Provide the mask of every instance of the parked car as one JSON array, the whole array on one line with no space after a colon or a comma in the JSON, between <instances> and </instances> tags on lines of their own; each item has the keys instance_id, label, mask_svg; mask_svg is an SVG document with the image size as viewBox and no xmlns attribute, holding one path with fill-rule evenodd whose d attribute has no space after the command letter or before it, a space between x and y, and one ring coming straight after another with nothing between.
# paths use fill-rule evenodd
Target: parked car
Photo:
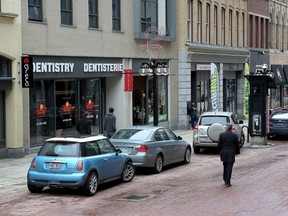
<instances>
[{"instance_id":1,"label":"parked car","mask_svg":"<svg viewBox=\"0 0 288 216\"><path fill-rule=\"evenodd\" d=\"M196 125L194 129L193 145L194 153L196 154L200 153L201 148L206 148L217 147L217 143L219 138L220 133L225 132L227 123L232 123L233 126L232 131L237 134L239 141L240 147L244 146L245 137L242 126L239 124L243 124L243 120L238 120L236 115L231 112L221 112L217 111L215 112L205 112L201 114Z\"/></svg>"},{"instance_id":2,"label":"parked car","mask_svg":"<svg viewBox=\"0 0 288 216\"><path fill-rule=\"evenodd\" d=\"M191 145L180 137L175 135L172 131L166 128L154 126L149 126L133 126L122 129L118 131L112 136L110 140L116 147L129 154L132 159L133 163L136 167L148 167L153 168L155 173L161 173L163 166L174 163L183 161L186 164L190 162L191 158Z\"/></svg>"},{"instance_id":3,"label":"parked car","mask_svg":"<svg viewBox=\"0 0 288 216\"><path fill-rule=\"evenodd\" d=\"M272 112L269 117L269 131L267 135L268 139L269 139L274 136L283 136L283 135L287 136L288 134L288 108L282 108L282 109L275 111Z\"/></svg>"},{"instance_id":4,"label":"parked car","mask_svg":"<svg viewBox=\"0 0 288 216\"><path fill-rule=\"evenodd\" d=\"M44 187L48 186L53 188L68 187L80 188L86 195L91 196L96 193L98 185L107 182L118 179L122 179L125 182L129 182L134 178L135 172L135 167L133 166L131 158L126 153L122 153L120 149L116 149L109 140L109 139L103 136L90 136L86 137L59 137L48 139L44 144L37 155L32 161L27 176L27 184L28 190L32 193L41 192Z\"/></svg>"}]
</instances>

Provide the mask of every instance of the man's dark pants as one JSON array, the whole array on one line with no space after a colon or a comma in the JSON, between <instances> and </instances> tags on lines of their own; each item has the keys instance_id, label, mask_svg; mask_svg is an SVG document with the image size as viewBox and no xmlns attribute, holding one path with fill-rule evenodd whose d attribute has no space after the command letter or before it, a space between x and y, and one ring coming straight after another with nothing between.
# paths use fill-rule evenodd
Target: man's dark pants
<instances>
[{"instance_id":1,"label":"man's dark pants","mask_svg":"<svg viewBox=\"0 0 288 216\"><path fill-rule=\"evenodd\" d=\"M226 184L230 184L231 177L232 175L232 171L234 162L223 162L223 166L224 170L223 175L223 180L224 180Z\"/></svg>"}]
</instances>

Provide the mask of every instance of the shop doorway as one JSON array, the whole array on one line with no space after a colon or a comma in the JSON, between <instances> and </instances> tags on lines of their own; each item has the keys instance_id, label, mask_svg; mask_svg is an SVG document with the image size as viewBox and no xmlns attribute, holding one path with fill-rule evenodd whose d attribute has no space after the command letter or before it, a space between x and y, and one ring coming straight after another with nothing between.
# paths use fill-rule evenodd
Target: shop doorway
<instances>
[{"instance_id":1,"label":"shop doorway","mask_svg":"<svg viewBox=\"0 0 288 216\"><path fill-rule=\"evenodd\" d=\"M223 82L224 89L223 94L223 111L227 111L236 113L236 100L237 102L236 93L236 80L234 79L224 79Z\"/></svg>"},{"instance_id":2,"label":"shop doorway","mask_svg":"<svg viewBox=\"0 0 288 216\"><path fill-rule=\"evenodd\" d=\"M76 118L78 115L78 113L76 117L75 106L76 108L76 96L77 82L76 80L72 80L68 81L66 80L62 80L64 81L56 81L55 83L55 87L56 109L56 136L61 135L70 135L75 134L75 128Z\"/></svg>"}]
</instances>

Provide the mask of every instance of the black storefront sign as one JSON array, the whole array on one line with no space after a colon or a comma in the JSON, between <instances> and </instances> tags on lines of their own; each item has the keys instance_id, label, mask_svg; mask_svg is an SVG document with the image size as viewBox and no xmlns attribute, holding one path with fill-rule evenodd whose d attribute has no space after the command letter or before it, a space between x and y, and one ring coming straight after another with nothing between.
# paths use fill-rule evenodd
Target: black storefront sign
<instances>
[{"instance_id":1,"label":"black storefront sign","mask_svg":"<svg viewBox=\"0 0 288 216\"><path fill-rule=\"evenodd\" d=\"M33 86L33 62L32 57L22 57L21 60L21 68L22 84L22 88L32 88Z\"/></svg>"}]
</instances>

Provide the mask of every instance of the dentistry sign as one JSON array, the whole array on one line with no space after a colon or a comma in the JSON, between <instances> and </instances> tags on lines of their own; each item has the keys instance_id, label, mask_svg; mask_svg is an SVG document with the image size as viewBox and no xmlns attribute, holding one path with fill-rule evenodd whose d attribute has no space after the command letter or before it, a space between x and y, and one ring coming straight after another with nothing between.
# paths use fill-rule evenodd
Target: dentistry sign
<instances>
[{"instance_id":1,"label":"dentistry sign","mask_svg":"<svg viewBox=\"0 0 288 216\"><path fill-rule=\"evenodd\" d=\"M21 72L22 84L22 88L32 88L33 86L33 64L32 57L21 57Z\"/></svg>"},{"instance_id":2,"label":"dentistry sign","mask_svg":"<svg viewBox=\"0 0 288 216\"><path fill-rule=\"evenodd\" d=\"M33 56L33 76L34 80L51 79L71 79L103 77L122 76L124 70L122 62L124 60L121 58L113 58L91 57L85 57L63 56Z\"/></svg>"},{"instance_id":3,"label":"dentistry sign","mask_svg":"<svg viewBox=\"0 0 288 216\"><path fill-rule=\"evenodd\" d=\"M218 78L218 73L217 66L213 63L211 63L210 80L211 78L211 99L213 111L218 111L218 95L219 95L218 91L219 87Z\"/></svg>"}]
</instances>

